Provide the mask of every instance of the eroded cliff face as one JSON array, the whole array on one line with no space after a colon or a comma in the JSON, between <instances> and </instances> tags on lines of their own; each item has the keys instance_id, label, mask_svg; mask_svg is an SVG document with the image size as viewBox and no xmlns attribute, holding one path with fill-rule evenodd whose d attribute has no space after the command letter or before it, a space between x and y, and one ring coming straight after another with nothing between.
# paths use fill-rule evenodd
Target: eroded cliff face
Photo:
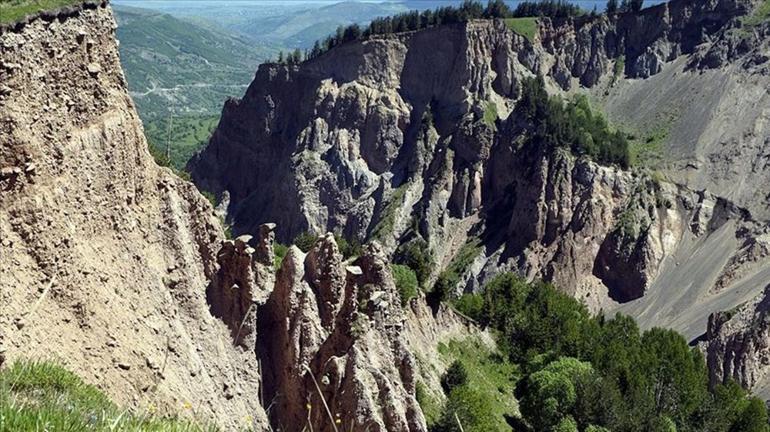
<instances>
[{"instance_id":1,"label":"eroded cliff face","mask_svg":"<svg viewBox=\"0 0 770 432\"><path fill-rule=\"evenodd\" d=\"M770 327L767 322L770 290L766 286L762 293L751 301L732 310L713 314L709 319L707 338L703 345L709 368L712 383L722 383L733 380L765 398L770 397L770 367Z\"/></svg>"},{"instance_id":2,"label":"eroded cliff face","mask_svg":"<svg viewBox=\"0 0 770 432\"><path fill-rule=\"evenodd\" d=\"M148 152L139 119L127 92L114 37L115 23L108 6L100 1L56 12L49 12L10 28L0 29L0 243L0 343L8 361L23 358L58 360L91 383L103 388L117 402L127 407L196 416L230 429L266 426L266 417L258 402L259 376L255 355L236 346L224 323L211 315L206 300L206 287L219 270L217 258L223 231L207 201L188 183L156 165Z\"/></svg>"},{"instance_id":3,"label":"eroded cliff face","mask_svg":"<svg viewBox=\"0 0 770 432\"><path fill-rule=\"evenodd\" d=\"M385 256L376 244L369 246L362 256L352 263L344 263L332 235L328 234L320 239L306 255L293 245L284 258L276 279L275 287L266 303L258 309L258 356L263 367L265 383L264 398L271 404L271 421L278 430L300 430L306 427L321 431L345 430L400 431L427 431L425 420L415 397L415 363L402 335L405 315Z\"/></svg>"},{"instance_id":4,"label":"eroded cliff face","mask_svg":"<svg viewBox=\"0 0 770 432\"><path fill-rule=\"evenodd\" d=\"M480 245L481 251L465 270L455 290L476 290L489 277L507 269L552 281L596 309L622 309L640 318L643 325L672 325L694 338L704 332L707 314L751 297L761 288L731 290L748 282L751 272L743 270L742 244L754 242L765 230L744 208L708 192L599 164L527 143L529 134L516 108L522 78L542 74L551 92L614 89L619 80L637 82L663 72L665 66L686 58L688 65L683 74L696 75L723 63L708 60L707 52L726 43L756 2L749 0L676 1L632 14L554 22L543 18L532 41L510 30L503 21L491 20L454 24L345 44L300 65L263 64L243 99L229 101L209 146L190 163L195 181L204 188L229 197L228 217L237 231L252 232L259 223L278 220L277 238L286 243L301 231L335 231L360 240L378 239L396 260L399 246L423 238L437 266L433 279L468 244ZM726 51L724 62L753 55L750 51ZM670 285L682 285L687 271L703 275L673 292ZM701 257L716 248L720 250L703 266Z\"/></svg>"}]
</instances>

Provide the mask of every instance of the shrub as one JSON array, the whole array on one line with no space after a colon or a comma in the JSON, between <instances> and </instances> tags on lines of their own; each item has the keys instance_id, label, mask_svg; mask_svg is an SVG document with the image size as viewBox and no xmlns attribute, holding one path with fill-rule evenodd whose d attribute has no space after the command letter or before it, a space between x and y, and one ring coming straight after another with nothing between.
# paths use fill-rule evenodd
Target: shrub
<instances>
[{"instance_id":1,"label":"shrub","mask_svg":"<svg viewBox=\"0 0 770 432\"><path fill-rule=\"evenodd\" d=\"M306 231L297 235L293 241L293 244L297 246L301 250L306 253L313 247L318 239L318 236L308 231Z\"/></svg>"},{"instance_id":2,"label":"shrub","mask_svg":"<svg viewBox=\"0 0 770 432\"><path fill-rule=\"evenodd\" d=\"M335 234L335 240L338 246L340 252L343 256L344 259L361 256L363 248L360 242L355 238L349 240L340 234Z\"/></svg>"},{"instance_id":3,"label":"shrub","mask_svg":"<svg viewBox=\"0 0 770 432\"><path fill-rule=\"evenodd\" d=\"M570 429L570 424L562 425L564 420L569 419L567 423L575 424L571 416L573 408L578 399L578 388L577 384L579 380L593 373L593 368L590 363L581 361L575 358L563 357L549 364L541 370L531 374L525 382L521 391L522 395L521 404L525 417L535 429L544 431L554 429L560 431L576 430L576 428Z\"/></svg>"},{"instance_id":4,"label":"shrub","mask_svg":"<svg viewBox=\"0 0 770 432\"><path fill-rule=\"evenodd\" d=\"M438 401L431 395L425 385L422 381L417 381L415 385L415 397L426 418L428 426L435 424L438 420L441 414L441 408Z\"/></svg>"},{"instance_id":5,"label":"shrub","mask_svg":"<svg viewBox=\"0 0 770 432\"><path fill-rule=\"evenodd\" d=\"M391 271L395 281L396 287L398 290L402 306L406 306L411 299L417 297L418 283L414 270L413 272L409 267L402 265L395 264L391 266Z\"/></svg>"},{"instance_id":6,"label":"shrub","mask_svg":"<svg viewBox=\"0 0 770 432\"><path fill-rule=\"evenodd\" d=\"M448 395L455 388L466 384L468 380L468 374L466 369L462 362L455 360L446 371L442 377L441 383L444 390Z\"/></svg>"},{"instance_id":7,"label":"shrub","mask_svg":"<svg viewBox=\"0 0 770 432\"><path fill-rule=\"evenodd\" d=\"M274 243L274 267L276 271L280 269L283 259L286 255L288 251L288 246L278 243Z\"/></svg>"},{"instance_id":8,"label":"shrub","mask_svg":"<svg viewBox=\"0 0 770 432\"><path fill-rule=\"evenodd\" d=\"M469 386L465 385L454 388L449 396L443 413L439 421L434 429L437 432L460 432L461 430L465 432L489 432L500 431L494 421L494 417L490 411L490 404L488 399L479 391ZM458 420L462 427L458 425Z\"/></svg>"},{"instance_id":9,"label":"shrub","mask_svg":"<svg viewBox=\"0 0 770 432\"><path fill-rule=\"evenodd\" d=\"M420 287L424 287L432 271L433 263L433 259L427 244L423 239L417 239L411 241L400 247L397 253L397 261L402 264L407 266L413 270L417 278L418 283Z\"/></svg>"},{"instance_id":10,"label":"shrub","mask_svg":"<svg viewBox=\"0 0 770 432\"><path fill-rule=\"evenodd\" d=\"M484 317L484 297L479 294L465 293L454 301L454 305L457 310L463 314L477 321L483 321Z\"/></svg>"}]
</instances>

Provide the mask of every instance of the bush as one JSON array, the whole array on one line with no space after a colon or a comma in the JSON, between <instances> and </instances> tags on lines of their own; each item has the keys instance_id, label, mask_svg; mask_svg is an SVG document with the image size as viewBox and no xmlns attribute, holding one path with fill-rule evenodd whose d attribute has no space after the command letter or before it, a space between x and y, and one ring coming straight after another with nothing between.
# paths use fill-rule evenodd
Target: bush
<instances>
[{"instance_id":1,"label":"bush","mask_svg":"<svg viewBox=\"0 0 770 432\"><path fill-rule=\"evenodd\" d=\"M335 234L335 240L338 246L338 248L344 259L347 259L360 256L362 254L363 248L360 242L355 238L349 240L340 234Z\"/></svg>"},{"instance_id":2,"label":"bush","mask_svg":"<svg viewBox=\"0 0 770 432\"><path fill-rule=\"evenodd\" d=\"M293 241L293 244L297 246L301 250L306 253L310 251L315 244L319 237L311 232L306 231L297 235Z\"/></svg>"},{"instance_id":3,"label":"bush","mask_svg":"<svg viewBox=\"0 0 770 432\"><path fill-rule=\"evenodd\" d=\"M413 270L417 278L418 283L420 287L424 287L432 271L433 265L433 259L427 244L423 239L417 239L411 241L400 247L397 253L397 262L407 266Z\"/></svg>"},{"instance_id":4,"label":"bush","mask_svg":"<svg viewBox=\"0 0 770 432\"><path fill-rule=\"evenodd\" d=\"M274 267L276 271L279 270L282 265L282 262L288 251L288 246L278 243L274 243Z\"/></svg>"},{"instance_id":5,"label":"bush","mask_svg":"<svg viewBox=\"0 0 770 432\"><path fill-rule=\"evenodd\" d=\"M530 375L524 383L520 391L522 395L521 404L525 418L535 429L544 431L551 430L563 431L576 430L576 427L569 428L575 423L572 417L574 407L578 399L578 381L593 374L593 368L591 364L574 358L564 357L549 364L544 368ZM567 425L562 423L567 420Z\"/></svg>"},{"instance_id":6,"label":"bush","mask_svg":"<svg viewBox=\"0 0 770 432\"><path fill-rule=\"evenodd\" d=\"M402 306L406 306L411 299L416 297L418 293L418 282L414 271L412 271L409 267L402 265L395 264L391 266L391 270L401 301Z\"/></svg>"},{"instance_id":7,"label":"bush","mask_svg":"<svg viewBox=\"0 0 770 432\"><path fill-rule=\"evenodd\" d=\"M441 414L441 408L439 403L429 392L425 385L422 381L417 381L415 385L415 397L420 407L424 414L429 427L437 422Z\"/></svg>"},{"instance_id":8,"label":"bush","mask_svg":"<svg viewBox=\"0 0 770 432\"><path fill-rule=\"evenodd\" d=\"M452 390L467 383L468 379L468 374L466 369L462 362L456 360L449 367L442 377L441 381L442 387L447 394L451 393Z\"/></svg>"},{"instance_id":9,"label":"bush","mask_svg":"<svg viewBox=\"0 0 770 432\"><path fill-rule=\"evenodd\" d=\"M455 308L461 313L479 322L483 321L484 317L484 297L479 294L466 293L464 294L454 301Z\"/></svg>"},{"instance_id":10,"label":"bush","mask_svg":"<svg viewBox=\"0 0 770 432\"><path fill-rule=\"evenodd\" d=\"M449 396L443 413L438 423L434 428L435 432L459 432L462 430L466 432L489 432L500 431L494 422L494 418L489 408L490 406L489 400L480 392L466 385L457 387L453 389ZM458 424L458 420L462 426L462 429Z\"/></svg>"}]
</instances>

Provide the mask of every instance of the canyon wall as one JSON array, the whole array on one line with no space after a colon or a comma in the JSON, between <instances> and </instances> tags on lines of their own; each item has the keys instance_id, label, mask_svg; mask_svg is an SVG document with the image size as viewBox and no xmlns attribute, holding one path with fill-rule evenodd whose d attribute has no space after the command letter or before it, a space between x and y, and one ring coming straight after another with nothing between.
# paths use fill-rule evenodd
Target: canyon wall
<instances>
[{"instance_id":1,"label":"canyon wall","mask_svg":"<svg viewBox=\"0 0 770 432\"><path fill-rule=\"evenodd\" d=\"M229 429L266 426L266 418L258 399L260 379L255 355L236 346L224 323L210 314L205 292L210 279L218 271L217 256L223 231L211 207L192 184L157 166L148 152L141 124L127 90L114 37L116 25L107 3L89 1L78 6L44 13L0 30L0 305L0 344L8 362L21 358L57 361L104 390L119 404L145 411L193 416Z\"/></svg>"}]
</instances>

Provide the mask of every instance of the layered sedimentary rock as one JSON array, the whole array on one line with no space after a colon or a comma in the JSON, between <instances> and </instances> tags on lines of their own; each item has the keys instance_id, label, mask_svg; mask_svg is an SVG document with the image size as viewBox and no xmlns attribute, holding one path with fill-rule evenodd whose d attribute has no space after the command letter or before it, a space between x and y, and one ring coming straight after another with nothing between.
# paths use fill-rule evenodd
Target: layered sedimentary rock
<instances>
[{"instance_id":1,"label":"layered sedimentary rock","mask_svg":"<svg viewBox=\"0 0 770 432\"><path fill-rule=\"evenodd\" d=\"M104 389L117 402L128 408L191 415L231 429L266 426L266 417L258 402L259 376L255 355L236 346L225 324L210 313L205 290L219 270L217 258L223 231L209 203L188 183L156 165L148 153L139 118L128 95L114 38L115 24L107 3L89 2L76 7L44 14L0 30L0 243L0 341L8 361L22 358L58 360L88 381Z\"/></svg>"}]
</instances>

